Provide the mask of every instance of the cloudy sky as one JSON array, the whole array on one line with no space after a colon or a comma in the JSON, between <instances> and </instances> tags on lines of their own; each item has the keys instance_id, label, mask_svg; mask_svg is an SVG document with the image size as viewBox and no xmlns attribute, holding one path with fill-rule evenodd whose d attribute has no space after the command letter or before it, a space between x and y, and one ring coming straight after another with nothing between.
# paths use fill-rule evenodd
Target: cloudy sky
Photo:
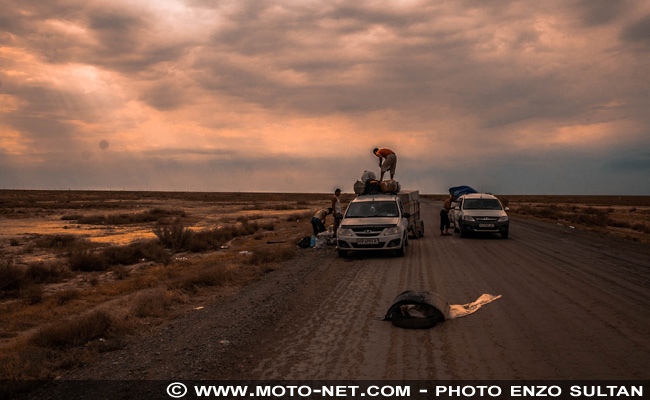
<instances>
[{"instance_id":1,"label":"cloudy sky","mask_svg":"<svg viewBox=\"0 0 650 400\"><path fill-rule=\"evenodd\" d=\"M495 194L650 194L650 3L646 0L347 0L46 0L0 0L0 188L316 192L329 192L339 185L347 193L365 170L379 171L372 147L390 147L398 154L397 178L403 186L427 193L443 193L451 186L466 184Z\"/></svg>"}]
</instances>

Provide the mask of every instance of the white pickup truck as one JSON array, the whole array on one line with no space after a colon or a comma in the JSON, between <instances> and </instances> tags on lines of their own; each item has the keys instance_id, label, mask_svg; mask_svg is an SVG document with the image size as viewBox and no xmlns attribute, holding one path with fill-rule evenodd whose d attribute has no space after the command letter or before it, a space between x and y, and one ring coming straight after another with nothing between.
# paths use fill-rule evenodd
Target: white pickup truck
<instances>
[{"instance_id":1,"label":"white pickup truck","mask_svg":"<svg viewBox=\"0 0 650 400\"><path fill-rule=\"evenodd\" d=\"M404 256L405 248L408 244L408 230L414 231L416 237L422 236L423 226L419 220L419 202L417 202L417 222L409 221L416 216L406 212L400 194L376 194L374 195L360 195L349 204L337 233L338 254L341 258L347 256L349 251L371 251L385 250L395 251L398 256ZM412 203L411 208L416 206Z\"/></svg>"}]
</instances>

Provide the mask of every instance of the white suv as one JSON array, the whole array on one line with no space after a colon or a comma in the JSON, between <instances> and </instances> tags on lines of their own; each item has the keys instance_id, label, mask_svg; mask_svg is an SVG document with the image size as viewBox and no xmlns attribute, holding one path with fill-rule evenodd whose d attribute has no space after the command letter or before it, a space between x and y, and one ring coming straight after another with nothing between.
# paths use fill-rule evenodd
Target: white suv
<instances>
[{"instance_id":1,"label":"white suv","mask_svg":"<svg viewBox=\"0 0 650 400\"><path fill-rule=\"evenodd\" d=\"M408 244L408 223L409 213L404 212L403 204L397 195L387 194L379 194L377 195L360 195L351 202L348 207L337 233L338 255L344 258L350 250L356 251L381 250L394 250L400 256L404 256L405 248Z\"/></svg>"},{"instance_id":2,"label":"white suv","mask_svg":"<svg viewBox=\"0 0 650 400\"><path fill-rule=\"evenodd\" d=\"M454 231L459 232L462 238L469 232L483 232L500 233L503 239L507 239L509 232L509 219L507 214L508 208L504 208L499 200L494 196L490 194L480 193L474 193L461 196L458 200L459 205L455 207L453 215L454 221Z\"/></svg>"}]
</instances>

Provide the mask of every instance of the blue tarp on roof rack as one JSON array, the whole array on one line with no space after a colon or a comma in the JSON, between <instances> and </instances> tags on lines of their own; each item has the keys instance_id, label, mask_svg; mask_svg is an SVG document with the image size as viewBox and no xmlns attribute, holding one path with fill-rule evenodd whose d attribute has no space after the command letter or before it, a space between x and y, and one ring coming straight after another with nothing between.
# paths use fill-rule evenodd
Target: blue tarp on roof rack
<instances>
[{"instance_id":1,"label":"blue tarp on roof rack","mask_svg":"<svg viewBox=\"0 0 650 400\"><path fill-rule=\"evenodd\" d=\"M468 186L464 185L463 186L453 187L449 189L449 193L457 198L465 194L474 193L478 193L476 190Z\"/></svg>"}]
</instances>

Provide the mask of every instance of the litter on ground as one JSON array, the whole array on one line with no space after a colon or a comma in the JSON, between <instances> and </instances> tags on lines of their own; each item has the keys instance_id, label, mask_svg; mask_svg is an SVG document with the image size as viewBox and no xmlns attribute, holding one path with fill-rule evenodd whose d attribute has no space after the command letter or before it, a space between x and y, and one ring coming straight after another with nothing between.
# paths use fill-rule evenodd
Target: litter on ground
<instances>
[{"instance_id":1,"label":"litter on ground","mask_svg":"<svg viewBox=\"0 0 650 400\"><path fill-rule=\"evenodd\" d=\"M393 325L404 328L417 329L430 328L443 321L463 317L469 315L475 312L483 306L501 297L501 295L496 296L488 294L483 294L476 301L462 305L451 305L441 296L435 293L427 291L414 291L408 290L398 295L393 302L383 319L392 321Z\"/></svg>"}]
</instances>

